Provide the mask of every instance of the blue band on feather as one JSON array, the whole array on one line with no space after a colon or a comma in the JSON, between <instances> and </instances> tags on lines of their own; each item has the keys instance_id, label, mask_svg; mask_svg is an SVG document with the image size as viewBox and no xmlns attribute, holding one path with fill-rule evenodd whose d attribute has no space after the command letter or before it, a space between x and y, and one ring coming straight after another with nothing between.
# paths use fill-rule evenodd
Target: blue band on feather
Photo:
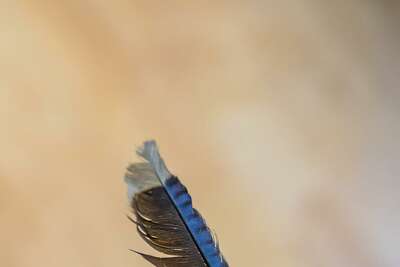
<instances>
[{"instance_id":1,"label":"blue band on feather","mask_svg":"<svg viewBox=\"0 0 400 267\"><path fill-rule=\"evenodd\" d=\"M179 180L176 176L172 176L167 179L164 185L169 196L173 202L177 210L192 236L196 244L210 267L228 267L227 263L222 256L218 248L215 244L210 230L207 226L204 220L197 211L192 207L192 200L186 188Z\"/></svg>"}]
</instances>

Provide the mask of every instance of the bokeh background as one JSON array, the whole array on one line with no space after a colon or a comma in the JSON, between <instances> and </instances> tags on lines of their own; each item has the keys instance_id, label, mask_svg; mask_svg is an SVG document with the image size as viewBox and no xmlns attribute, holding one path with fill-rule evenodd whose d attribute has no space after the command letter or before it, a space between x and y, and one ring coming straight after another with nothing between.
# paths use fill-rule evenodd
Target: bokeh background
<instances>
[{"instance_id":1,"label":"bokeh background","mask_svg":"<svg viewBox=\"0 0 400 267\"><path fill-rule=\"evenodd\" d=\"M0 265L7 267L103 267L150 266L143 259L129 252L129 248L147 252L152 252L140 239L125 216L128 211L125 186L122 179L126 165L136 160L134 149L149 137L156 139L171 170L181 177L192 193L196 205L218 235L222 250L232 266L326 267L400 267L400 179L400 134L400 8L399 1L342 0L336 1L299 0L269 1L162 1L113 0L12 1L0 0L0 237Z\"/></svg>"}]
</instances>

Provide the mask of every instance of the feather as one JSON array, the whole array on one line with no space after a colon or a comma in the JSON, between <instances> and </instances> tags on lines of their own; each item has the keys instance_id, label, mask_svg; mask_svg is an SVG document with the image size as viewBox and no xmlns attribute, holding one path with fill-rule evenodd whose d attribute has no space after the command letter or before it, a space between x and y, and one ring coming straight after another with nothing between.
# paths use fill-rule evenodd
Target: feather
<instances>
[{"instance_id":1,"label":"feather","mask_svg":"<svg viewBox=\"0 0 400 267\"><path fill-rule=\"evenodd\" d=\"M139 235L154 249L169 256L167 257L157 257L134 251L156 267L229 267L219 249L219 246L213 234L197 210L193 208L191 198L185 186L180 182L178 178L170 173L159 153L155 141L146 141L142 147L136 153L146 161L130 165L125 176L125 180L128 186L128 196L132 210L137 220L128 217L136 226Z\"/></svg>"}]
</instances>

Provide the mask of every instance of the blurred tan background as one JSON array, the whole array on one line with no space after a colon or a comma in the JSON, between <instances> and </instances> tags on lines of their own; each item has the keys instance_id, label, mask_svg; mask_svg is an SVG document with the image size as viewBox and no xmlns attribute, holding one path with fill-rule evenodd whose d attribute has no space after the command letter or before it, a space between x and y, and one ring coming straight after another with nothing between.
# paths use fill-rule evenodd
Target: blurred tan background
<instances>
[{"instance_id":1,"label":"blurred tan background","mask_svg":"<svg viewBox=\"0 0 400 267\"><path fill-rule=\"evenodd\" d=\"M137 236L134 228L125 217L128 209L122 176L128 163L136 160L133 150L147 138L157 139L168 165L188 186L198 208L218 234L222 249L231 266L313 267L321 266L380 267L400 266L399 162L400 108L399 76L400 72L400 6L398 1L341 0L337 1L157 1L115 0L12 1L0 0L0 215L0 265L7 267L90 267L150 266L142 259L127 250L132 248L146 252L152 252Z\"/></svg>"}]
</instances>

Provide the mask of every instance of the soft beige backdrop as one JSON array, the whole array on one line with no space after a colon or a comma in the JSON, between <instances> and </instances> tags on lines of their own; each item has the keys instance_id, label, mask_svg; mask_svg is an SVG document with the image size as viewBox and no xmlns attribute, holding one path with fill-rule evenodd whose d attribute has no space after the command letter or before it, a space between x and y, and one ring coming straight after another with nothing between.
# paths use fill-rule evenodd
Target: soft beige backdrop
<instances>
[{"instance_id":1,"label":"soft beige backdrop","mask_svg":"<svg viewBox=\"0 0 400 267\"><path fill-rule=\"evenodd\" d=\"M112 1L71 0L53 1L48 0L14 1L0 0L0 237L0 265L6 267L105 267L150 266L143 259L129 252L129 248L152 252L136 235L134 228L124 216L128 210L122 176L128 163L135 160L134 148L147 138L157 138L169 166L189 187L197 206L218 234L222 250L232 266L317 267L394 267L400 265L398 249L400 238L399 192L400 76L399 1L341 0L337 1L295 0L273 1L155 1L118 0Z\"/></svg>"}]
</instances>

